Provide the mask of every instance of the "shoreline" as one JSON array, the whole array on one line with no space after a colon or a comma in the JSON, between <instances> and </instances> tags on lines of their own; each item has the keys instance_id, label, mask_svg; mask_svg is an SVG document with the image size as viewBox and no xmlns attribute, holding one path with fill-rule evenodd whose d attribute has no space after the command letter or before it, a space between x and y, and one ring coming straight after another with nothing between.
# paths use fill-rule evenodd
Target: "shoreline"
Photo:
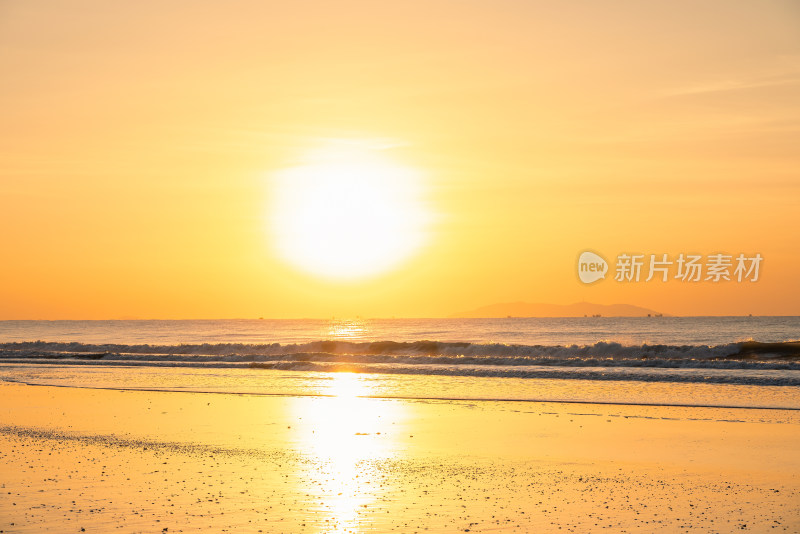
<instances>
[{"instance_id":1,"label":"shoreline","mask_svg":"<svg viewBox=\"0 0 800 534\"><path fill-rule=\"evenodd\" d=\"M456 397L434 397L391 395L354 395L355 398L382 400L462 402L516 402L525 403L583 405L647 407L664 408L687 408L743 410L794 411L800 412L800 407L762 406L756 406L700 404L659 403L589 400L554 399L536 398L532 399L514 398ZM225 395L263 397L284 397L337 398L336 394L290 392L273 392L222 391L167 388L124 387L56 384L43 384L6 379L1 379L0 383L9 383L35 387L48 387L116 391L132 391L156 393L180 393L210 395Z\"/></svg>"}]
</instances>

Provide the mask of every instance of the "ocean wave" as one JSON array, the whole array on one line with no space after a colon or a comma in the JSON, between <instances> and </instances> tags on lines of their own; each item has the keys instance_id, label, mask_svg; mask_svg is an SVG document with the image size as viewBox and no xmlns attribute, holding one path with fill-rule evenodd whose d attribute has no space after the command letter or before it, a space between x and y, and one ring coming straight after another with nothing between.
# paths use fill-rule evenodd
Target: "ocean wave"
<instances>
[{"instance_id":1,"label":"ocean wave","mask_svg":"<svg viewBox=\"0 0 800 534\"><path fill-rule=\"evenodd\" d=\"M744 369L734 373L728 369L664 368L535 366L513 367L498 365L446 365L424 364L407 365L395 363L365 363L328 361L294 360L259 361L176 360L106 359L101 360L65 358L27 358L23 359L3 358L0 362L10 364L68 365L72 366L99 365L110 367L144 367L210 369L256 369L290 371L338 372L469 377L488 377L530 379L569 379L619 381L665 382L754 385L769 386L800 386L800 371L790 371L786 374L774 369Z\"/></svg>"},{"instance_id":2,"label":"ocean wave","mask_svg":"<svg viewBox=\"0 0 800 534\"><path fill-rule=\"evenodd\" d=\"M368 373L503 377L516 378L572 378L594 380L633 380L667 382L696 382L799 386L800 382L800 342L762 343L751 341L713 346L699 345L627 345L605 342L582 346L449 343L432 341L400 342L388 341L370 342L319 341L302 344L223 344L141 345L36 342L0 343L0 362L11 364L42 364L263 369L302 371L344 371Z\"/></svg>"},{"instance_id":3,"label":"ocean wave","mask_svg":"<svg viewBox=\"0 0 800 534\"><path fill-rule=\"evenodd\" d=\"M763 343L751 341L714 345L672 345L656 344L624 345L614 342L600 342L588 345L526 345L491 343L446 342L430 341L398 342L393 341L357 342L324 340L300 344L247 344L235 343L162 345L88 344L75 342L61 343L44 341L0 343L0 356L102 358L141 355L149 357L190 357L217 358L224 362L228 358L285 357L330 359L363 357L380 358L417 358L419 363L455 363L511 365L545 364L546 361L559 361L558 365L567 365L572 362L579 366L581 361L629 362L634 360L649 361L781 361L787 363L800 363L800 341L776 343Z\"/></svg>"}]
</instances>

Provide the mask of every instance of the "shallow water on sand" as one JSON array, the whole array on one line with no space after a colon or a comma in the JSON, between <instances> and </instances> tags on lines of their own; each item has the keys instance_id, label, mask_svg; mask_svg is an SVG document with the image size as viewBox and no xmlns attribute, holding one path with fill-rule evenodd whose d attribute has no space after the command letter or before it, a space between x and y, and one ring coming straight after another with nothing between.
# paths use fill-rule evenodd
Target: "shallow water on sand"
<instances>
[{"instance_id":1,"label":"shallow water on sand","mask_svg":"<svg viewBox=\"0 0 800 534\"><path fill-rule=\"evenodd\" d=\"M269 395L310 396L348 394L361 397L435 399L499 399L533 401L564 401L653 405L732 406L755 408L783 408L800 410L800 388L793 386L762 386L734 384L654 382L606 380L508 378L486 377L285 371L256 369L214 369L192 368L128 367L124 369L87 365L20 365L0 363L0 380L34 384L100 388L185 391Z\"/></svg>"}]
</instances>

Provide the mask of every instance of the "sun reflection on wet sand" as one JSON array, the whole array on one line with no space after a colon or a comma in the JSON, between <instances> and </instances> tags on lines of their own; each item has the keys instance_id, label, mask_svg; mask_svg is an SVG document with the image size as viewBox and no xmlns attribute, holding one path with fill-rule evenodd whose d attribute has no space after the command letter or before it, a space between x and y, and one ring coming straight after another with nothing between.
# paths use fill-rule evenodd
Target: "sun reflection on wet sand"
<instances>
[{"instance_id":1,"label":"sun reflection on wet sand","mask_svg":"<svg viewBox=\"0 0 800 534\"><path fill-rule=\"evenodd\" d=\"M301 489L303 494L308 495L308 518L317 518L321 531L339 533L368 530L367 512L386 487L385 475L375 469L375 462L396 457L399 451L397 433L401 431L404 410L400 403L363 397L370 394L369 383L357 374L347 373L332 373L329 386L322 393L331 397L296 398L293 403L294 413L299 423L293 433L301 454L309 460L307 473L300 478L307 487Z\"/></svg>"}]
</instances>

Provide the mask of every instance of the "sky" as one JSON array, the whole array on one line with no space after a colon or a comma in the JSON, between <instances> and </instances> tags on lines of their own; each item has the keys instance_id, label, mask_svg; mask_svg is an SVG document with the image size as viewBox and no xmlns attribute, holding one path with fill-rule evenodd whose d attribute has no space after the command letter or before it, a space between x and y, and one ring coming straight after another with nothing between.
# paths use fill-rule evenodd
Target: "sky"
<instances>
[{"instance_id":1,"label":"sky","mask_svg":"<svg viewBox=\"0 0 800 534\"><path fill-rule=\"evenodd\" d=\"M800 315L798 214L800 199L800 3L788 1L619 2L457 1L170 1L114 2L81 0L40 2L5 0L0 7L0 319L392 317L441 317L498 302L633 304L676 315ZM762 256L758 281L683 280L615 281L616 260L622 253L676 257L681 254ZM576 274L578 255L590 249L608 261L606 278L587 285Z\"/></svg>"}]
</instances>

